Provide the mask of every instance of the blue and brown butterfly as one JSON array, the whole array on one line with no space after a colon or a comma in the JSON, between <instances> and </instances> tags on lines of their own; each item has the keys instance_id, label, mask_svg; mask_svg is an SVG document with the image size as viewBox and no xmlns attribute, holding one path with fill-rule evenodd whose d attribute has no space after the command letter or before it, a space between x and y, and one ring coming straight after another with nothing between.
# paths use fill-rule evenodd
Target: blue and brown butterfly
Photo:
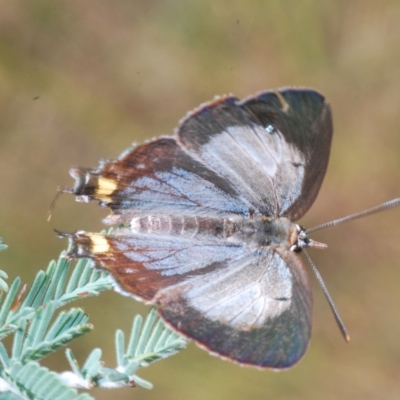
<instances>
[{"instance_id":1,"label":"blue and brown butterfly","mask_svg":"<svg viewBox=\"0 0 400 400\"><path fill-rule=\"evenodd\" d=\"M289 368L300 359L307 349L311 334L312 296L307 273L298 252L304 247L321 245L309 239L304 229L293 222L303 216L315 200L326 172L332 136L332 121L330 107L322 95L311 89L288 89L264 92L241 101L232 96L218 98L189 113L180 123L174 135L160 137L127 150L117 160L102 162L97 169L72 168L71 174L75 180L75 187L69 191L80 201L95 200L112 211L105 223L119 225L114 235L78 231L70 236L72 247L70 258L88 257L94 260L95 265L110 272L119 288L134 297L157 306L160 314L170 326L215 354L242 364L277 369Z\"/></svg>"}]
</instances>

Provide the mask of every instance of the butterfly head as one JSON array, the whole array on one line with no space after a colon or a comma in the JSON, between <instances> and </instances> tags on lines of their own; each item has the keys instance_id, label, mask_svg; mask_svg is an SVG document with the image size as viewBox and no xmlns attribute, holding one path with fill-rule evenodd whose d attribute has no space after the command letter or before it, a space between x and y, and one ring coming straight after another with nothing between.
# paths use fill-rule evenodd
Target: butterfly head
<instances>
[{"instance_id":1,"label":"butterfly head","mask_svg":"<svg viewBox=\"0 0 400 400\"><path fill-rule=\"evenodd\" d=\"M318 248L323 249L327 248L327 245L323 243L312 240L314 239L309 238L306 229L302 226L297 224L293 224L295 229L291 232L290 243L291 243L290 250L296 252L301 252L303 248L310 247Z\"/></svg>"}]
</instances>

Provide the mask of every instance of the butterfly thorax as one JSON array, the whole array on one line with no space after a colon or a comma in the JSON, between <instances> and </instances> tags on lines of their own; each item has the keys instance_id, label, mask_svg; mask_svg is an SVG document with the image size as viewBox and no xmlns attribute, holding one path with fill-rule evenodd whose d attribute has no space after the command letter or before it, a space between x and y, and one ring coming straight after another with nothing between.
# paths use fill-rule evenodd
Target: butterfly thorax
<instances>
[{"instance_id":1,"label":"butterfly thorax","mask_svg":"<svg viewBox=\"0 0 400 400\"><path fill-rule=\"evenodd\" d=\"M299 225L292 223L288 218L271 218L262 216L251 219L248 219L236 225L235 232L232 239L238 242L241 242L252 248L259 248L277 245L290 249L297 243L299 229Z\"/></svg>"}]
</instances>

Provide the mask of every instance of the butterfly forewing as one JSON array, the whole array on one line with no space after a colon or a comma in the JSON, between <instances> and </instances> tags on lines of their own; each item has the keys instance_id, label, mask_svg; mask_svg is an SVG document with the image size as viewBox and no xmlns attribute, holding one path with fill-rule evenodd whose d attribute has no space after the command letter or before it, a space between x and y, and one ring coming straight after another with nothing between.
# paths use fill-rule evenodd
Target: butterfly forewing
<instances>
[{"instance_id":1,"label":"butterfly forewing","mask_svg":"<svg viewBox=\"0 0 400 400\"><path fill-rule=\"evenodd\" d=\"M275 92L266 92L243 101L241 107L264 126L272 125L282 134L286 145L295 150L297 154L301 154L303 165L289 165L292 160L283 164L281 173L275 181L277 188L284 188L296 175L290 172L295 168L304 169L298 184L299 190L294 191L298 196L290 197L286 207L282 208L280 215L284 215L294 221L302 217L312 205L318 193L325 175L329 159L333 129L331 111L330 107L321 94L311 89L298 90L294 89L285 89ZM283 199L286 191L278 189Z\"/></svg>"},{"instance_id":2,"label":"butterfly forewing","mask_svg":"<svg viewBox=\"0 0 400 400\"><path fill-rule=\"evenodd\" d=\"M169 323L213 352L240 363L273 368L287 368L299 360L307 348L311 332L312 297L307 276L299 258L291 252L279 250L275 252L267 250L257 252L241 260L237 260L228 267L226 272L215 271L194 281L183 285L175 292L166 290L159 293L159 301L161 314Z\"/></svg>"},{"instance_id":3,"label":"butterfly forewing","mask_svg":"<svg viewBox=\"0 0 400 400\"><path fill-rule=\"evenodd\" d=\"M315 91L289 89L276 92L266 92L241 102L233 97L221 99L196 110L183 120L178 130L179 138L185 147L199 156L206 164L228 180L244 198L250 202L264 215L278 216L283 215L295 220L302 216L312 204L318 192L325 174L329 156L332 131L330 108L321 95Z\"/></svg>"}]
</instances>

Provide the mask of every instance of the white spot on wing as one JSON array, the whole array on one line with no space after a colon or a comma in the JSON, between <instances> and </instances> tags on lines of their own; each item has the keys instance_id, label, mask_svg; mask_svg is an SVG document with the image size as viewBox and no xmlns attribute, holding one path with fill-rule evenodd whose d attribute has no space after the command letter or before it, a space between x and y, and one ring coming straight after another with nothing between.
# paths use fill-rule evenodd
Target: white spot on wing
<instances>
[{"instance_id":1,"label":"white spot on wing","mask_svg":"<svg viewBox=\"0 0 400 400\"><path fill-rule=\"evenodd\" d=\"M271 125L269 125L265 127L265 129L268 133L272 133L274 131L274 127Z\"/></svg>"}]
</instances>

